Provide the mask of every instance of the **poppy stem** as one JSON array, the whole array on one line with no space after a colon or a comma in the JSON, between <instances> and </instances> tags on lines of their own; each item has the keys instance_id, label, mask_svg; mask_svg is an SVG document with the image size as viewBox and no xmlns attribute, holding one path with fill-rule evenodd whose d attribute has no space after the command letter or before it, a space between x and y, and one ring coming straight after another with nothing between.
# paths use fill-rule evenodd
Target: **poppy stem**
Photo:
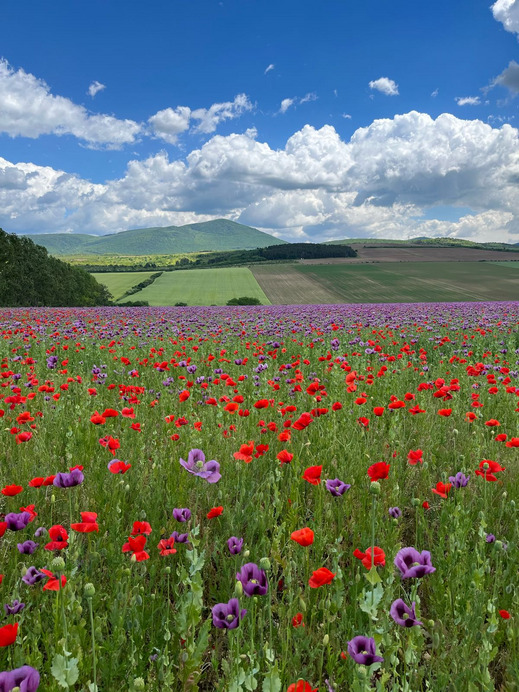
<instances>
[{"instance_id":1,"label":"poppy stem","mask_svg":"<svg viewBox=\"0 0 519 692\"><path fill-rule=\"evenodd\" d=\"M89 608L91 629L92 650L93 670L93 688L95 692L97 692L97 684L96 663L95 640L95 634L93 612L92 599L91 597L87 599Z\"/></svg>"},{"instance_id":2,"label":"poppy stem","mask_svg":"<svg viewBox=\"0 0 519 692\"><path fill-rule=\"evenodd\" d=\"M375 567L375 535L376 513L376 495L372 495L371 529L371 568Z\"/></svg>"}]
</instances>

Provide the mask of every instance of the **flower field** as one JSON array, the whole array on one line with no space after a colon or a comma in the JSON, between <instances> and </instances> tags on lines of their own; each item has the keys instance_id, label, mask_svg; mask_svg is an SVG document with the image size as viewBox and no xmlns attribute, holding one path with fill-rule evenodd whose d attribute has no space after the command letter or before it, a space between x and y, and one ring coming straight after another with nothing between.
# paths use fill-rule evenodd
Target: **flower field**
<instances>
[{"instance_id":1,"label":"flower field","mask_svg":"<svg viewBox=\"0 0 519 692\"><path fill-rule=\"evenodd\" d=\"M519 618L517 493L519 445L519 303L279 306L241 308L17 309L0 311L0 573L3 619L0 628L0 691L178 690L287 692L517 690L519 677Z\"/></svg>"}]
</instances>

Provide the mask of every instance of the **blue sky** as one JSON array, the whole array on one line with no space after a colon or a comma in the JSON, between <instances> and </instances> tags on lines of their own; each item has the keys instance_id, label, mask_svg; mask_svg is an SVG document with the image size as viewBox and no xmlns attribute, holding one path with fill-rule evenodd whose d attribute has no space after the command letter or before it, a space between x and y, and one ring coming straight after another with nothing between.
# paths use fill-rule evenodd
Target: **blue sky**
<instances>
[{"instance_id":1,"label":"blue sky","mask_svg":"<svg viewBox=\"0 0 519 692\"><path fill-rule=\"evenodd\" d=\"M0 224L6 231L108 233L132 227L178 224L224 216L294 240L368 236L389 237L441 235L519 242L517 95L519 91L519 0L437 0L433 3L375 0L371 2L267 0L152 0L145 4L100 0L83 3L4 0L0 33Z\"/></svg>"}]
</instances>

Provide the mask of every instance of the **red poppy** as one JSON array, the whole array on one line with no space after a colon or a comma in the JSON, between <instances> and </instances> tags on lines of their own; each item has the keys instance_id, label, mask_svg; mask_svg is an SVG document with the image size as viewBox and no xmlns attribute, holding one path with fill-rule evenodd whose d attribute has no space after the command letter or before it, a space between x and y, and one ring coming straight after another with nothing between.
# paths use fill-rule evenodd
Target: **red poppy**
<instances>
[{"instance_id":1,"label":"red poppy","mask_svg":"<svg viewBox=\"0 0 519 692\"><path fill-rule=\"evenodd\" d=\"M287 688L287 692L318 692L318 688L312 688L310 683L300 679L297 683L293 683Z\"/></svg>"},{"instance_id":2,"label":"red poppy","mask_svg":"<svg viewBox=\"0 0 519 692\"><path fill-rule=\"evenodd\" d=\"M438 411L438 415L442 416L443 417L449 417L451 414L452 413L452 409L441 409L439 410Z\"/></svg>"},{"instance_id":3,"label":"red poppy","mask_svg":"<svg viewBox=\"0 0 519 692\"><path fill-rule=\"evenodd\" d=\"M422 507L427 510L430 509L430 505L429 505L428 501L424 501L422 504Z\"/></svg>"},{"instance_id":4,"label":"red poppy","mask_svg":"<svg viewBox=\"0 0 519 692\"><path fill-rule=\"evenodd\" d=\"M266 399L260 399L253 404L254 408L259 409L267 408L269 405L269 401Z\"/></svg>"},{"instance_id":5,"label":"red poppy","mask_svg":"<svg viewBox=\"0 0 519 692\"><path fill-rule=\"evenodd\" d=\"M386 407L378 406L373 408L373 412L375 416L379 417L383 415L385 408Z\"/></svg>"},{"instance_id":6,"label":"red poppy","mask_svg":"<svg viewBox=\"0 0 519 692\"><path fill-rule=\"evenodd\" d=\"M96 411L91 417L90 420L94 425L102 425L106 423L106 418L104 417Z\"/></svg>"},{"instance_id":7,"label":"red poppy","mask_svg":"<svg viewBox=\"0 0 519 692\"><path fill-rule=\"evenodd\" d=\"M132 465L120 460L115 460L109 464L108 468L111 473L116 474L123 474L127 472L131 467Z\"/></svg>"},{"instance_id":8,"label":"red poppy","mask_svg":"<svg viewBox=\"0 0 519 692\"><path fill-rule=\"evenodd\" d=\"M32 433L27 431L17 434L15 438L17 444L20 444L29 441L32 437Z\"/></svg>"},{"instance_id":9,"label":"red poppy","mask_svg":"<svg viewBox=\"0 0 519 692\"><path fill-rule=\"evenodd\" d=\"M374 550L374 559L372 560L372 549L370 546L364 553L357 549L353 552L353 556L361 560L364 567L369 570L372 566L372 561L375 566L382 565L384 568L385 564L385 554L383 550L375 545Z\"/></svg>"},{"instance_id":10,"label":"red poppy","mask_svg":"<svg viewBox=\"0 0 519 692\"><path fill-rule=\"evenodd\" d=\"M292 428L298 430L302 430L306 428L313 420L312 416L306 412L301 414L299 418L292 424Z\"/></svg>"},{"instance_id":11,"label":"red poppy","mask_svg":"<svg viewBox=\"0 0 519 692\"><path fill-rule=\"evenodd\" d=\"M140 433L142 432L141 427L141 423L137 422L136 423L132 423L130 427L131 429L136 431Z\"/></svg>"},{"instance_id":12,"label":"red poppy","mask_svg":"<svg viewBox=\"0 0 519 692\"><path fill-rule=\"evenodd\" d=\"M303 621L303 617L302 613L298 612L292 619L292 626L295 628L302 627L300 626L304 627L305 625Z\"/></svg>"},{"instance_id":13,"label":"red poppy","mask_svg":"<svg viewBox=\"0 0 519 692\"><path fill-rule=\"evenodd\" d=\"M294 456L294 454L289 452L286 450L281 450L276 456L276 457L280 462L281 466L284 464L290 463L292 460Z\"/></svg>"},{"instance_id":14,"label":"red poppy","mask_svg":"<svg viewBox=\"0 0 519 692\"><path fill-rule=\"evenodd\" d=\"M510 613L506 610L499 610L499 615L504 619L510 619Z\"/></svg>"},{"instance_id":15,"label":"red poppy","mask_svg":"<svg viewBox=\"0 0 519 692\"><path fill-rule=\"evenodd\" d=\"M212 519L217 517L221 515L223 512L223 505L218 507L213 508L208 512L207 517L208 519Z\"/></svg>"},{"instance_id":16,"label":"red poppy","mask_svg":"<svg viewBox=\"0 0 519 692\"><path fill-rule=\"evenodd\" d=\"M331 407L333 411L341 410L343 406L342 403L338 402L334 402Z\"/></svg>"},{"instance_id":17,"label":"red poppy","mask_svg":"<svg viewBox=\"0 0 519 692\"><path fill-rule=\"evenodd\" d=\"M490 419L484 423L488 427L496 427L501 425L499 421L495 419Z\"/></svg>"},{"instance_id":18,"label":"red poppy","mask_svg":"<svg viewBox=\"0 0 519 692\"><path fill-rule=\"evenodd\" d=\"M140 535L150 535L152 531L152 527L148 522L144 521L134 521L133 527L131 535L133 536Z\"/></svg>"},{"instance_id":19,"label":"red poppy","mask_svg":"<svg viewBox=\"0 0 519 692\"><path fill-rule=\"evenodd\" d=\"M495 436L495 440L499 442L505 442L507 438L507 435L503 433L502 433Z\"/></svg>"},{"instance_id":20,"label":"red poppy","mask_svg":"<svg viewBox=\"0 0 519 692\"><path fill-rule=\"evenodd\" d=\"M120 443L118 439L109 435L100 439L99 442L102 446L107 447L114 456L115 454L115 450L120 447Z\"/></svg>"},{"instance_id":21,"label":"red poppy","mask_svg":"<svg viewBox=\"0 0 519 692\"><path fill-rule=\"evenodd\" d=\"M174 548L175 538L171 537L167 539L161 539L157 547L158 547L161 556L164 556L176 553L178 551Z\"/></svg>"},{"instance_id":22,"label":"red poppy","mask_svg":"<svg viewBox=\"0 0 519 692\"><path fill-rule=\"evenodd\" d=\"M370 422L368 418L364 417L359 417L357 420L358 423L363 427L367 429L369 428L369 424Z\"/></svg>"},{"instance_id":23,"label":"red poppy","mask_svg":"<svg viewBox=\"0 0 519 692\"><path fill-rule=\"evenodd\" d=\"M389 471L390 469L390 465L384 462L377 462L368 468L367 473L371 480L373 482L388 478Z\"/></svg>"},{"instance_id":24,"label":"red poppy","mask_svg":"<svg viewBox=\"0 0 519 692\"><path fill-rule=\"evenodd\" d=\"M133 407L129 408L128 407L124 407L121 412L121 415L124 417L134 419L135 417L134 409Z\"/></svg>"},{"instance_id":25,"label":"red poppy","mask_svg":"<svg viewBox=\"0 0 519 692\"><path fill-rule=\"evenodd\" d=\"M29 484L29 487L39 488L40 487L44 484L44 480L46 480L42 477L36 477L29 481L28 486Z\"/></svg>"},{"instance_id":26,"label":"red poppy","mask_svg":"<svg viewBox=\"0 0 519 692\"><path fill-rule=\"evenodd\" d=\"M484 459L479 463L479 469L475 470L476 475L480 476L484 478L488 481L493 482L497 481L496 473L506 470L503 466L502 468L499 463L492 460L488 460Z\"/></svg>"},{"instance_id":27,"label":"red poppy","mask_svg":"<svg viewBox=\"0 0 519 692\"><path fill-rule=\"evenodd\" d=\"M22 486L14 485L8 485L10 486L5 486L1 491L1 493L5 496L10 497L15 496L22 492L23 491L23 487Z\"/></svg>"},{"instance_id":28,"label":"red poppy","mask_svg":"<svg viewBox=\"0 0 519 692\"><path fill-rule=\"evenodd\" d=\"M47 477L46 477L43 483L43 486L48 486L53 485L53 482L56 476L55 474Z\"/></svg>"},{"instance_id":29,"label":"red poppy","mask_svg":"<svg viewBox=\"0 0 519 692\"><path fill-rule=\"evenodd\" d=\"M42 590L58 591L65 586L67 580L64 574L58 580L58 577L48 570L43 568L38 570L48 577L48 580L44 586Z\"/></svg>"},{"instance_id":30,"label":"red poppy","mask_svg":"<svg viewBox=\"0 0 519 692\"><path fill-rule=\"evenodd\" d=\"M80 523L71 524L71 529L77 532L83 533L98 532L99 528L96 521L97 517L97 514L93 512L81 512L81 516L82 522Z\"/></svg>"},{"instance_id":31,"label":"red poppy","mask_svg":"<svg viewBox=\"0 0 519 692\"><path fill-rule=\"evenodd\" d=\"M291 539L296 542L301 546L306 547L310 545L314 542L314 532L310 528L306 527L299 530L294 531L291 535Z\"/></svg>"},{"instance_id":32,"label":"red poppy","mask_svg":"<svg viewBox=\"0 0 519 692\"><path fill-rule=\"evenodd\" d=\"M470 422L474 421L477 417L475 413L473 412L467 412L465 415L465 419L469 422Z\"/></svg>"},{"instance_id":33,"label":"red poppy","mask_svg":"<svg viewBox=\"0 0 519 692\"><path fill-rule=\"evenodd\" d=\"M0 521L0 537L2 537L5 533L7 529L8 524L4 521Z\"/></svg>"},{"instance_id":34,"label":"red poppy","mask_svg":"<svg viewBox=\"0 0 519 692\"><path fill-rule=\"evenodd\" d=\"M512 448L513 447L519 447L519 437L514 437L507 441L506 443L506 447Z\"/></svg>"},{"instance_id":35,"label":"red poppy","mask_svg":"<svg viewBox=\"0 0 519 692\"><path fill-rule=\"evenodd\" d=\"M123 545L122 552L132 552L132 558L135 558L135 561L143 561L149 559L149 555L144 549L146 542L146 536L141 534L136 536L128 536L128 542Z\"/></svg>"},{"instance_id":36,"label":"red poppy","mask_svg":"<svg viewBox=\"0 0 519 692\"><path fill-rule=\"evenodd\" d=\"M315 571L313 573L308 582L311 588L318 588L324 585L328 584L333 580L336 575L326 568L322 567Z\"/></svg>"},{"instance_id":37,"label":"red poppy","mask_svg":"<svg viewBox=\"0 0 519 692\"><path fill-rule=\"evenodd\" d=\"M0 647L8 646L14 643L16 639L19 625L19 622L14 624L10 624L0 627Z\"/></svg>"},{"instance_id":38,"label":"red poppy","mask_svg":"<svg viewBox=\"0 0 519 692\"><path fill-rule=\"evenodd\" d=\"M409 465L415 465L418 463L423 464L423 457L422 459L423 451L420 449L416 450L410 450L407 457Z\"/></svg>"},{"instance_id":39,"label":"red poppy","mask_svg":"<svg viewBox=\"0 0 519 692\"><path fill-rule=\"evenodd\" d=\"M31 516L28 522L32 522L39 515L33 510L35 510L35 506L36 505L32 504L25 507L20 507L20 512L28 512Z\"/></svg>"},{"instance_id":40,"label":"red poppy","mask_svg":"<svg viewBox=\"0 0 519 692\"><path fill-rule=\"evenodd\" d=\"M453 484L449 483L437 482L436 487L432 489L432 492L438 495L444 499L447 499L447 496Z\"/></svg>"},{"instance_id":41,"label":"red poppy","mask_svg":"<svg viewBox=\"0 0 519 692\"><path fill-rule=\"evenodd\" d=\"M264 455L269 449L269 445L267 444L260 444L256 446L256 451L254 455L257 459L258 458Z\"/></svg>"},{"instance_id":42,"label":"red poppy","mask_svg":"<svg viewBox=\"0 0 519 692\"><path fill-rule=\"evenodd\" d=\"M314 466L306 468L302 477L302 478L307 481L313 485L318 485L321 483L321 479L322 465Z\"/></svg>"},{"instance_id":43,"label":"red poppy","mask_svg":"<svg viewBox=\"0 0 519 692\"><path fill-rule=\"evenodd\" d=\"M45 550L61 550L68 547L68 534L64 527L60 525L55 525L50 528L48 532L51 539L49 543L45 545Z\"/></svg>"},{"instance_id":44,"label":"red poppy","mask_svg":"<svg viewBox=\"0 0 519 692\"><path fill-rule=\"evenodd\" d=\"M238 460L242 460L246 463L250 463L252 460L252 456L254 449L254 442L250 440L248 444L242 444L239 451L233 454L234 458Z\"/></svg>"}]
</instances>

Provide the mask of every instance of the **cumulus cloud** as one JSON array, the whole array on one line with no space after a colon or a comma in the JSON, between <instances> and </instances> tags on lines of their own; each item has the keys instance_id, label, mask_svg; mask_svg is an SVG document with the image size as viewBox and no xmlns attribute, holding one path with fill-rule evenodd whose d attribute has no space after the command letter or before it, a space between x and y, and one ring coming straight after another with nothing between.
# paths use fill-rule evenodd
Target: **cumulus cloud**
<instances>
[{"instance_id":1,"label":"cumulus cloud","mask_svg":"<svg viewBox=\"0 0 519 692\"><path fill-rule=\"evenodd\" d=\"M455 100L457 104L457 105L461 106L470 105L480 105L481 101L479 96L471 96L467 97L456 97Z\"/></svg>"},{"instance_id":2,"label":"cumulus cloud","mask_svg":"<svg viewBox=\"0 0 519 692\"><path fill-rule=\"evenodd\" d=\"M279 112L283 114L286 113L289 108L295 103L295 99L293 98L286 98L281 101Z\"/></svg>"},{"instance_id":3,"label":"cumulus cloud","mask_svg":"<svg viewBox=\"0 0 519 692\"><path fill-rule=\"evenodd\" d=\"M386 95L390 96L399 95L398 86L395 81L386 77L382 77L378 79L369 82L369 86L371 90L376 90Z\"/></svg>"},{"instance_id":4,"label":"cumulus cloud","mask_svg":"<svg viewBox=\"0 0 519 692\"><path fill-rule=\"evenodd\" d=\"M275 69L275 65L271 63L271 64L268 65L264 72L264 74L266 74Z\"/></svg>"},{"instance_id":5,"label":"cumulus cloud","mask_svg":"<svg viewBox=\"0 0 519 692\"><path fill-rule=\"evenodd\" d=\"M516 61L512 60L504 71L493 80L491 86L501 86L505 87L514 95L519 94L519 65Z\"/></svg>"},{"instance_id":6,"label":"cumulus cloud","mask_svg":"<svg viewBox=\"0 0 519 692\"><path fill-rule=\"evenodd\" d=\"M176 144L179 134L189 129L191 114L191 109L186 106L178 106L176 109L169 108L159 111L154 115L149 118L148 122L154 135L171 144Z\"/></svg>"},{"instance_id":7,"label":"cumulus cloud","mask_svg":"<svg viewBox=\"0 0 519 692\"><path fill-rule=\"evenodd\" d=\"M246 94L239 94L230 102L218 103L214 104L207 109L203 108L196 109L191 112L192 119L199 120L198 124L195 128L195 131L203 133L211 133L215 131L219 123L226 120L237 118L247 111L251 111L254 107Z\"/></svg>"},{"instance_id":8,"label":"cumulus cloud","mask_svg":"<svg viewBox=\"0 0 519 692\"><path fill-rule=\"evenodd\" d=\"M88 94L94 99L95 95L106 88L106 85L103 84L96 80L95 81L91 83L88 89Z\"/></svg>"},{"instance_id":9,"label":"cumulus cloud","mask_svg":"<svg viewBox=\"0 0 519 692\"><path fill-rule=\"evenodd\" d=\"M131 120L122 120L106 114L92 114L85 108L64 97L51 94L49 86L43 81L21 69L15 71L5 59L0 61L0 131L13 137L20 136L35 138L45 134L64 135L72 135L92 145L101 145L110 148L118 148L125 144L134 142L141 129L141 125Z\"/></svg>"},{"instance_id":10,"label":"cumulus cloud","mask_svg":"<svg viewBox=\"0 0 519 692\"><path fill-rule=\"evenodd\" d=\"M287 112L290 107L299 105L318 100L318 96L312 92L308 92L305 96L301 97L287 98L283 99L280 105L279 113L283 114Z\"/></svg>"},{"instance_id":11,"label":"cumulus cloud","mask_svg":"<svg viewBox=\"0 0 519 692\"><path fill-rule=\"evenodd\" d=\"M519 34L519 0L497 0L492 6L493 15L496 20L502 23L505 29L510 32Z\"/></svg>"},{"instance_id":12,"label":"cumulus cloud","mask_svg":"<svg viewBox=\"0 0 519 692\"><path fill-rule=\"evenodd\" d=\"M414 111L387 119L376 120L367 127L357 129L348 141L344 141L330 124L318 129L308 125L293 134L282 148L274 149L251 130L245 134L215 135L184 159L171 159L165 152L129 163L125 174L119 179L96 185L76 176L32 164L14 164L0 158L0 227L19 232L66 230L103 233L144 225L165 225L226 216L273 232L282 237L317 239L363 236L408 237L419 235L453 235L478 240L496 238L514 241L519 233L519 132L507 123L498 128L477 120L464 120L447 113L435 118ZM469 208L473 212L454 222L424 219L425 210L438 206Z\"/></svg>"}]
</instances>

